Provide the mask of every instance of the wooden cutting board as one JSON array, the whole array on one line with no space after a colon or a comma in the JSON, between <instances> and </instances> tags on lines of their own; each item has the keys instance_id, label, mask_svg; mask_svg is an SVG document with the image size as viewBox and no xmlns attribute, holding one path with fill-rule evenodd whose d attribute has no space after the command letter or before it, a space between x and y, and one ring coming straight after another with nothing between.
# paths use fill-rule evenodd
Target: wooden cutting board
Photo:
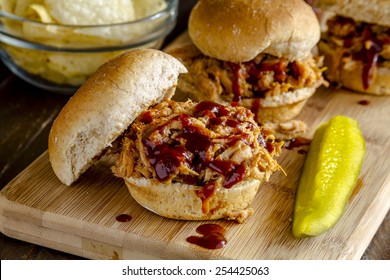
<instances>
[{"instance_id":1,"label":"wooden cutting board","mask_svg":"<svg viewBox=\"0 0 390 280\"><path fill-rule=\"evenodd\" d=\"M318 237L305 239L294 239L291 233L291 225L295 193L305 155L298 150L284 150L279 162L288 175L286 176L281 172L274 173L270 181L262 185L252 206L256 213L244 224L221 220L212 222L223 226L226 230L227 245L222 249L213 250L205 249L187 242L186 238L196 234L196 227L207 222L180 221L163 218L139 206L130 195L123 181L114 177L110 170L110 162L104 161L87 171L79 181L70 187L61 184L53 173L46 152L42 155L3 189L0 194L0 231L7 236L88 258L93 259L293 259L359 259L362 255L390 207L390 117L389 112L390 98L363 95L342 90L333 90L321 88L308 102L304 110L297 118L306 122L310 126L309 138L319 125L336 115L347 115L359 121L367 146L367 152L358 182L351 197L345 213L339 222L333 229ZM119 222L116 218L121 214L131 215L132 219L127 222Z\"/></svg>"}]
</instances>

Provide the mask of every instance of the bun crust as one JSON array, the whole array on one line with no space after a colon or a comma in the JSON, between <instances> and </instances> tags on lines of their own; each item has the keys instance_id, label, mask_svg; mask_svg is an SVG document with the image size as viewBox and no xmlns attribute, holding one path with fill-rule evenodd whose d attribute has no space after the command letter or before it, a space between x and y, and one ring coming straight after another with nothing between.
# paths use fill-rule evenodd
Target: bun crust
<instances>
[{"instance_id":1,"label":"bun crust","mask_svg":"<svg viewBox=\"0 0 390 280\"><path fill-rule=\"evenodd\" d=\"M276 0L272 1L260 0L249 1L245 0L215 0L211 1L199 0L192 10L190 15L188 28L189 34L193 42L205 55L225 61L238 62L248 61L254 58L260 53L265 53L280 57L284 57L292 61L306 57L319 40L320 36L320 30L319 23L311 7L302 0Z\"/></svg>"},{"instance_id":2,"label":"bun crust","mask_svg":"<svg viewBox=\"0 0 390 280\"><path fill-rule=\"evenodd\" d=\"M376 67L369 85L367 89L364 88L362 79L363 65L362 61L354 61L347 64L339 63L342 61L341 54L336 50L321 40L318 46L320 52L324 57L324 63L329 69L324 73L330 81L338 83L349 89L367 94L378 95L390 95L390 68Z\"/></svg>"},{"instance_id":3,"label":"bun crust","mask_svg":"<svg viewBox=\"0 0 390 280\"><path fill-rule=\"evenodd\" d=\"M317 0L314 5L319 8L328 11L330 11L342 16L351 18L356 21L360 21L382 25L386 26L390 26L390 0L373 0L369 1L361 0Z\"/></svg>"},{"instance_id":4,"label":"bun crust","mask_svg":"<svg viewBox=\"0 0 390 280\"><path fill-rule=\"evenodd\" d=\"M94 163L96 159L118 136L122 134L138 115L149 107L171 97L175 90L179 73L186 73L185 67L177 60L169 55L157 50L140 49L128 52L109 61L100 67L80 88L64 107L54 122L49 135L49 157L54 171L60 181L67 185L71 184Z\"/></svg>"},{"instance_id":5,"label":"bun crust","mask_svg":"<svg viewBox=\"0 0 390 280\"><path fill-rule=\"evenodd\" d=\"M131 178L125 178L125 182L133 198L143 207L161 216L169 218L184 220L212 220L225 218L232 219L242 222L252 213L252 209L247 209L252 202L259 188L260 181L255 179L246 179L240 182L229 189L219 188L209 201L209 211L205 214L202 210L202 200L197 196L196 191L201 189L202 187L179 183L174 183L168 186L151 179L139 178L141 179Z\"/></svg>"}]
</instances>

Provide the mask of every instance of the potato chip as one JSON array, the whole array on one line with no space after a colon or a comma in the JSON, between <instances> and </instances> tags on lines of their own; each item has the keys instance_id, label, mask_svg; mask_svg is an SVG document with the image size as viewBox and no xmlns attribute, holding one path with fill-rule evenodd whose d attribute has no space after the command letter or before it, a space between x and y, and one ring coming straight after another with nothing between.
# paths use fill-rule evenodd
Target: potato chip
<instances>
[{"instance_id":1,"label":"potato chip","mask_svg":"<svg viewBox=\"0 0 390 280\"><path fill-rule=\"evenodd\" d=\"M44 23L54 23L54 21L50 14L45 6L38 4L31 4L28 8L33 14L29 16L28 17ZM35 18L34 16L35 13Z\"/></svg>"},{"instance_id":2,"label":"potato chip","mask_svg":"<svg viewBox=\"0 0 390 280\"><path fill-rule=\"evenodd\" d=\"M100 37L98 37L86 34L76 34L77 30L67 27L57 25L47 26L38 23L32 22L24 22L22 31L23 37L30 41L35 42L42 44L61 48L62 47L78 48L83 47L87 48L90 47L96 47L113 46L119 43L114 41L109 40L105 40Z\"/></svg>"},{"instance_id":3,"label":"potato chip","mask_svg":"<svg viewBox=\"0 0 390 280\"><path fill-rule=\"evenodd\" d=\"M109 7L105 1L97 0L92 1L78 0L18 0L14 10L21 16L27 17L36 21L46 23L56 23L62 20L64 24L89 24L104 23L121 20L131 20L135 17L134 13L137 13L136 17L138 18L153 14L167 6L165 0L119 0L111 1ZM22 27L14 27L13 34L22 36L32 41L59 47L68 45L76 47L101 46L108 46L132 41L154 29L158 22L133 24L131 27L124 25L96 27L75 28L72 33L71 27L65 28L58 26L44 26L31 22L25 22ZM10 8L14 0L0 0L5 1ZM73 17L66 18L66 14L73 14ZM110 15L117 13L113 20ZM10 29L12 22L5 27ZM133 3L138 7L134 11ZM16 32L22 28L20 35ZM130 12L125 13L126 9Z\"/></svg>"},{"instance_id":4,"label":"potato chip","mask_svg":"<svg viewBox=\"0 0 390 280\"><path fill-rule=\"evenodd\" d=\"M148 33L154 29L158 23L163 21L165 19L162 18L152 23L141 22L137 24L135 23L130 26L124 25L96 28L92 28L79 30L75 30L75 33L77 33L106 38L104 39L111 40L121 42L128 42L136 39ZM166 1L162 0L133 0L135 12L136 19L142 18L156 13L166 8Z\"/></svg>"},{"instance_id":5,"label":"potato chip","mask_svg":"<svg viewBox=\"0 0 390 280\"><path fill-rule=\"evenodd\" d=\"M126 51L127 50L103 52L91 53L72 53L54 52L48 51L27 49L3 44L5 45L1 45L8 53L16 64L23 69L31 74L39 76L48 81L59 84L65 84L73 86L79 86L102 64L108 60ZM149 48L156 47L155 43L151 43L142 47Z\"/></svg>"},{"instance_id":6,"label":"potato chip","mask_svg":"<svg viewBox=\"0 0 390 280\"><path fill-rule=\"evenodd\" d=\"M107 40L122 44L122 43L131 41L135 40L139 37L144 35L147 31L146 30L146 23L141 23L139 24L132 24L131 26L125 25L114 26L104 27L97 27L77 29L73 30L77 34L81 34L87 36L94 36L98 38L103 38Z\"/></svg>"},{"instance_id":7,"label":"potato chip","mask_svg":"<svg viewBox=\"0 0 390 280\"><path fill-rule=\"evenodd\" d=\"M8 46L4 47L13 58L15 63L31 74L39 76L49 81L61 84L66 84L78 86L85 81L87 77L93 73L97 68L107 60L119 54L119 52L95 53L88 54L82 53L69 53L51 52L39 50L33 50Z\"/></svg>"},{"instance_id":8,"label":"potato chip","mask_svg":"<svg viewBox=\"0 0 390 280\"><path fill-rule=\"evenodd\" d=\"M14 12L15 2L17 0L0 0L0 9L4 11L9 13L13 13Z\"/></svg>"},{"instance_id":9,"label":"potato chip","mask_svg":"<svg viewBox=\"0 0 390 280\"><path fill-rule=\"evenodd\" d=\"M130 26L126 25L74 27L68 25L97 25L130 21L156 13L166 7L166 2L162 0L114 0L110 1L94 0L0 0L1 9L14 14L34 20L21 22L9 19L3 21L4 27L8 33L43 45L52 46L60 48L65 47L75 48L104 47L123 45L149 33L153 29L164 19L149 23L141 22ZM33 75L37 75L46 80L59 84L64 84L80 86L101 64L127 50L116 51L83 53L74 52L66 53L62 52L27 49L1 44L17 65ZM161 48L163 38L139 47L140 48ZM69 26L51 24L47 25L41 23L61 23Z\"/></svg>"},{"instance_id":10,"label":"potato chip","mask_svg":"<svg viewBox=\"0 0 390 280\"><path fill-rule=\"evenodd\" d=\"M12 58L15 63L22 68L32 74L37 74L45 72L45 67L46 55L39 51L22 48L12 46L3 44L5 45L2 46Z\"/></svg>"},{"instance_id":11,"label":"potato chip","mask_svg":"<svg viewBox=\"0 0 390 280\"><path fill-rule=\"evenodd\" d=\"M81 84L85 79L93 73L98 67L111 58L119 52L111 52L109 53L87 53L89 54L81 53L66 54L62 53L49 53L47 61L47 66L51 72L56 73L61 73L64 78L63 82L68 84L75 85Z\"/></svg>"},{"instance_id":12,"label":"potato chip","mask_svg":"<svg viewBox=\"0 0 390 280\"><path fill-rule=\"evenodd\" d=\"M38 4L40 5L44 4L43 1L44 0L18 0L14 2L16 3L15 4L13 12L16 15L23 17L30 18L33 14L31 10L30 9L30 5L34 4Z\"/></svg>"},{"instance_id":13,"label":"potato chip","mask_svg":"<svg viewBox=\"0 0 390 280\"><path fill-rule=\"evenodd\" d=\"M167 6L166 1L164 0L133 0L134 7L135 11L135 15L137 19L152 15L166 8Z\"/></svg>"},{"instance_id":14,"label":"potato chip","mask_svg":"<svg viewBox=\"0 0 390 280\"><path fill-rule=\"evenodd\" d=\"M134 9L132 0L113 0L109 1L99 0L45 0L46 5L52 16L61 24L76 25L87 25L106 24L124 22L134 20Z\"/></svg>"}]
</instances>

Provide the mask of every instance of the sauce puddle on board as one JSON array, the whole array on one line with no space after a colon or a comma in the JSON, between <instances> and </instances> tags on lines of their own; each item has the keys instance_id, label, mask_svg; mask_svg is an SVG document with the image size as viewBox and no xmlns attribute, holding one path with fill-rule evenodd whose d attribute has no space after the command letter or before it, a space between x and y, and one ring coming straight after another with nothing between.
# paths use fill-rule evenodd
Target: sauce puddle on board
<instances>
[{"instance_id":1,"label":"sauce puddle on board","mask_svg":"<svg viewBox=\"0 0 390 280\"><path fill-rule=\"evenodd\" d=\"M117 216L116 219L119 222L128 222L133 218L130 215L126 214L121 214Z\"/></svg>"},{"instance_id":2,"label":"sauce puddle on board","mask_svg":"<svg viewBox=\"0 0 390 280\"><path fill-rule=\"evenodd\" d=\"M366 100L362 100L358 101L358 104L364 106L366 106L370 104L370 101Z\"/></svg>"},{"instance_id":3,"label":"sauce puddle on board","mask_svg":"<svg viewBox=\"0 0 390 280\"><path fill-rule=\"evenodd\" d=\"M196 232L203 236L190 236L186 239L188 243L194 244L207 249L220 249L226 246L227 242L225 236L226 230L222 226L215 224L202 224L196 228Z\"/></svg>"}]
</instances>

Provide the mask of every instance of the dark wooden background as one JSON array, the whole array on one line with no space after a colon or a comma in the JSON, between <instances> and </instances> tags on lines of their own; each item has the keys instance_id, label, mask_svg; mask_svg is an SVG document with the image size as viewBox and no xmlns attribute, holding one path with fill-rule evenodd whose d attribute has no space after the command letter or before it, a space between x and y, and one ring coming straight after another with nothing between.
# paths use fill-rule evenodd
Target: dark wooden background
<instances>
[{"instance_id":1,"label":"dark wooden background","mask_svg":"<svg viewBox=\"0 0 390 280\"><path fill-rule=\"evenodd\" d=\"M47 138L53 121L61 109L68 100L70 96L55 94L42 90L26 83L14 75L0 62L0 190L34 160L47 149ZM12 259L11 260L23 259L52 260L58 260L83 259L80 257L68 254L10 238L0 233L0 260ZM388 213L381 226L361 259L382 260L390 260L390 214ZM196 0L180 0L178 23L175 29L167 38L166 45L186 29L189 12Z\"/></svg>"}]
</instances>

